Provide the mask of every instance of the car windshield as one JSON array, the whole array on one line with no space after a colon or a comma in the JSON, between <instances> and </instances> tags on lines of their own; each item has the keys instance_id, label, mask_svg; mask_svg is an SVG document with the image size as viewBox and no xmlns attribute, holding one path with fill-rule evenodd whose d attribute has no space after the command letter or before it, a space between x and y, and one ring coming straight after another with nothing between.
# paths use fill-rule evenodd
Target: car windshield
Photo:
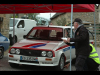
<instances>
[{"instance_id":1,"label":"car windshield","mask_svg":"<svg viewBox=\"0 0 100 75\"><path fill-rule=\"evenodd\" d=\"M59 41L63 41L61 39L63 36L63 30L64 29L60 28L46 27L34 27L32 31L31 29L31 31L27 36L26 38L28 39L32 39L35 40L33 39L40 40L46 40Z\"/></svg>"}]
</instances>

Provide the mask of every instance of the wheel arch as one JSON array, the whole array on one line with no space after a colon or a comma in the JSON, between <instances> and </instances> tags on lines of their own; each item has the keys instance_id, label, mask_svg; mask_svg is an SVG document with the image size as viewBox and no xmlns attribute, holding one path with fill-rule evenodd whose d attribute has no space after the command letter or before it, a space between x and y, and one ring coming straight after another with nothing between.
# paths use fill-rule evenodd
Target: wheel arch
<instances>
[{"instance_id":1,"label":"wheel arch","mask_svg":"<svg viewBox=\"0 0 100 75\"><path fill-rule=\"evenodd\" d=\"M5 50L3 46L0 46L0 48L3 48L3 52Z\"/></svg>"},{"instance_id":2,"label":"wheel arch","mask_svg":"<svg viewBox=\"0 0 100 75\"><path fill-rule=\"evenodd\" d=\"M66 57L63 51L64 50L60 50L58 53L58 57L57 55L58 59L59 62L60 60L61 55L65 56L64 57L64 61L66 61ZM58 64L59 64L59 63L58 62Z\"/></svg>"}]
</instances>

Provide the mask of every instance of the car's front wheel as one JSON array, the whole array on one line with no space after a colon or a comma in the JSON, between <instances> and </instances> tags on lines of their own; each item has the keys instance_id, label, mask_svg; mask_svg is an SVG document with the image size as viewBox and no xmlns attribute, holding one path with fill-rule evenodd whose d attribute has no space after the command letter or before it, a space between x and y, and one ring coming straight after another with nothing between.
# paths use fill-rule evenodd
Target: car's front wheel
<instances>
[{"instance_id":1,"label":"car's front wheel","mask_svg":"<svg viewBox=\"0 0 100 75\"><path fill-rule=\"evenodd\" d=\"M0 59L2 59L4 55L4 50L1 46L0 51Z\"/></svg>"},{"instance_id":2,"label":"car's front wheel","mask_svg":"<svg viewBox=\"0 0 100 75\"><path fill-rule=\"evenodd\" d=\"M63 71L65 63L64 61L65 61L63 53L60 58L58 66L56 66L56 70L61 71Z\"/></svg>"}]
</instances>

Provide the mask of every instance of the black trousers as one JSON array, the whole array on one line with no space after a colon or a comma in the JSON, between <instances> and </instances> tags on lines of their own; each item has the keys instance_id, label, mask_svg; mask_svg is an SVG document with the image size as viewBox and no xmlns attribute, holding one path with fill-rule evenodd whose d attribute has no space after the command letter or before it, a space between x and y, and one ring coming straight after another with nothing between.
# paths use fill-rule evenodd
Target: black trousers
<instances>
[{"instance_id":1,"label":"black trousers","mask_svg":"<svg viewBox=\"0 0 100 75\"><path fill-rule=\"evenodd\" d=\"M96 71L98 68L99 66L100 65L93 60L94 59L88 58L86 61L85 65L87 65L87 67L84 67L85 71Z\"/></svg>"},{"instance_id":2,"label":"black trousers","mask_svg":"<svg viewBox=\"0 0 100 75\"><path fill-rule=\"evenodd\" d=\"M87 67L86 62L86 61L88 57L89 56L80 55L76 55L76 60L75 65L76 71L84 71L84 66L86 68Z\"/></svg>"}]
</instances>

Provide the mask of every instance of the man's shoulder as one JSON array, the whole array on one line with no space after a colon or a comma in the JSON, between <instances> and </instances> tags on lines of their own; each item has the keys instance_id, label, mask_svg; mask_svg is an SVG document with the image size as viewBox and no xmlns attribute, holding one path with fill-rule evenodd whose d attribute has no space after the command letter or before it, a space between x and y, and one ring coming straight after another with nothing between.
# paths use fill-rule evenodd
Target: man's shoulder
<instances>
[{"instance_id":1,"label":"man's shoulder","mask_svg":"<svg viewBox=\"0 0 100 75\"><path fill-rule=\"evenodd\" d=\"M83 30L88 31L86 27L85 28L83 24L80 28L80 30Z\"/></svg>"}]
</instances>

